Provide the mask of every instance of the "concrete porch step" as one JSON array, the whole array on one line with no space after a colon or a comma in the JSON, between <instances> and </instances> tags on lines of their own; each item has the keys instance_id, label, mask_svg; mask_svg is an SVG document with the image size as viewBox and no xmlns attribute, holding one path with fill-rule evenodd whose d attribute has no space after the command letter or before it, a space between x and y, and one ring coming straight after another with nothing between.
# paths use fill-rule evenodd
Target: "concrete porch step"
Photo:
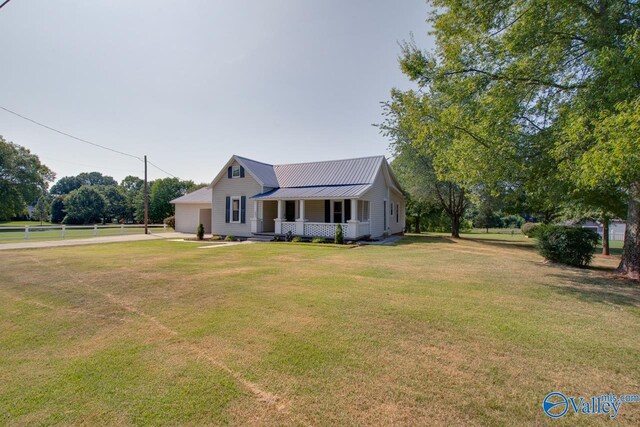
<instances>
[{"instance_id":1,"label":"concrete porch step","mask_svg":"<svg viewBox=\"0 0 640 427\"><path fill-rule=\"evenodd\" d=\"M274 235L253 235L247 239L247 241L260 242L269 242L274 240Z\"/></svg>"}]
</instances>

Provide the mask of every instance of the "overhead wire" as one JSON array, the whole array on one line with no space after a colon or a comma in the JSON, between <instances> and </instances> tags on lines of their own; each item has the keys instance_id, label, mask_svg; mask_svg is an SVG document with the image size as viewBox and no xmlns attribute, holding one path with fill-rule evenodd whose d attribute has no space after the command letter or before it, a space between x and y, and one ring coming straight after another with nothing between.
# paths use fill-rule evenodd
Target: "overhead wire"
<instances>
[{"instance_id":1,"label":"overhead wire","mask_svg":"<svg viewBox=\"0 0 640 427\"><path fill-rule=\"evenodd\" d=\"M102 145L83 138L78 137L67 132L65 132L16 112L3 106L0 106L1 109L24 120L28 121L39 126L67 137L83 143L87 144L106 150L144 162L143 158L126 152ZM177 178L176 176L163 169L149 160L146 161L152 166L170 177Z\"/></svg>"}]
</instances>

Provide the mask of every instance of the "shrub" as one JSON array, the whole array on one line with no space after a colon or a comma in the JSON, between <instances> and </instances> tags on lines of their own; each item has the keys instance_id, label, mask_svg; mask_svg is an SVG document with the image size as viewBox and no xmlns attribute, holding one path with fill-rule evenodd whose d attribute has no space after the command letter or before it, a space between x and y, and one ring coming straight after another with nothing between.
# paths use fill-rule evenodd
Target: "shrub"
<instances>
[{"instance_id":1,"label":"shrub","mask_svg":"<svg viewBox=\"0 0 640 427\"><path fill-rule=\"evenodd\" d=\"M293 233L291 231L287 231L284 236L286 242L291 242L293 238Z\"/></svg>"},{"instance_id":2,"label":"shrub","mask_svg":"<svg viewBox=\"0 0 640 427\"><path fill-rule=\"evenodd\" d=\"M521 228L522 233L526 236L529 237L536 237L537 232L541 224L537 223L532 223L528 222L524 224L523 224Z\"/></svg>"},{"instance_id":3,"label":"shrub","mask_svg":"<svg viewBox=\"0 0 640 427\"><path fill-rule=\"evenodd\" d=\"M233 235L227 235L224 240L227 241L235 241L237 240L235 236Z\"/></svg>"},{"instance_id":4,"label":"shrub","mask_svg":"<svg viewBox=\"0 0 640 427\"><path fill-rule=\"evenodd\" d=\"M317 237L312 239L312 243L326 243L326 239L323 237Z\"/></svg>"},{"instance_id":5,"label":"shrub","mask_svg":"<svg viewBox=\"0 0 640 427\"><path fill-rule=\"evenodd\" d=\"M302 238L300 236L296 236L292 238L291 241L294 242L299 243L297 242L302 242Z\"/></svg>"},{"instance_id":6,"label":"shrub","mask_svg":"<svg viewBox=\"0 0 640 427\"><path fill-rule=\"evenodd\" d=\"M213 235L211 238L211 240L222 240L222 237L219 235Z\"/></svg>"},{"instance_id":7,"label":"shrub","mask_svg":"<svg viewBox=\"0 0 640 427\"><path fill-rule=\"evenodd\" d=\"M545 226L539 228L537 232L538 244L538 248L540 253L545 259L556 262L579 267L586 267L591 261L600 237L595 231L579 227L559 226Z\"/></svg>"},{"instance_id":8,"label":"shrub","mask_svg":"<svg viewBox=\"0 0 640 427\"><path fill-rule=\"evenodd\" d=\"M175 216L172 216L165 218L163 221L164 224L171 228L175 230Z\"/></svg>"},{"instance_id":9,"label":"shrub","mask_svg":"<svg viewBox=\"0 0 640 427\"><path fill-rule=\"evenodd\" d=\"M341 224L337 224L335 232L334 244L342 244L344 243L344 239L343 230Z\"/></svg>"},{"instance_id":10,"label":"shrub","mask_svg":"<svg viewBox=\"0 0 640 427\"><path fill-rule=\"evenodd\" d=\"M197 229L197 239L199 240L203 240L205 231L204 228L203 224L199 224L199 225Z\"/></svg>"}]
</instances>

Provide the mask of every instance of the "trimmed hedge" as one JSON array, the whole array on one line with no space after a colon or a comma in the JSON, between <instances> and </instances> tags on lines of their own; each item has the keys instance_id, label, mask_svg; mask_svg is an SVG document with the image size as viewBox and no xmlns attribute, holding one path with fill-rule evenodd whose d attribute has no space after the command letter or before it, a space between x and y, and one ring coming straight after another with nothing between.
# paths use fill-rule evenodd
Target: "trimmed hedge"
<instances>
[{"instance_id":1,"label":"trimmed hedge","mask_svg":"<svg viewBox=\"0 0 640 427\"><path fill-rule=\"evenodd\" d=\"M521 231L525 236L530 237L536 237L536 233L539 228L542 225L538 223L532 223L528 222L524 224L523 224L521 228Z\"/></svg>"},{"instance_id":2,"label":"trimmed hedge","mask_svg":"<svg viewBox=\"0 0 640 427\"><path fill-rule=\"evenodd\" d=\"M199 240L203 240L205 231L203 224L199 224L198 228L197 229L197 239Z\"/></svg>"},{"instance_id":3,"label":"trimmed hedge","mask_svg":"<svg viewBox=\"0 0 640 427\"><path fill-rule=\"evenodd\" d=\"M546 259L551 261L578 267L585 267L590 264L599 241L599 235L595 232L591 230L579 227L562 226L554 225L545 225L537 229L536 233L538 240L538 249L541 255Z\"/></svg>"}]
</instances>

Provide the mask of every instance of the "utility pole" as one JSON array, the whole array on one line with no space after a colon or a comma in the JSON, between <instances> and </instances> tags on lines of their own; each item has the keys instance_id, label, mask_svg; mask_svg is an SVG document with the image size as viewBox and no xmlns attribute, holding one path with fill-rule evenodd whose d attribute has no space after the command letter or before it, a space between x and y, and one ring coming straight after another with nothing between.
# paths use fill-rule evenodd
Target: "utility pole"
<instances>
[{"instance_id":1,"label":"utility pole","mask_svg":"<svg viewBox=\"0 0 640 427\"><path fill-rule=\"evenodd\" d=\"M148 189L147 166L147 157L148 156L144 155L144 233L148 235L148 202L149 194Z\"/></svg>"}]
</instances>

